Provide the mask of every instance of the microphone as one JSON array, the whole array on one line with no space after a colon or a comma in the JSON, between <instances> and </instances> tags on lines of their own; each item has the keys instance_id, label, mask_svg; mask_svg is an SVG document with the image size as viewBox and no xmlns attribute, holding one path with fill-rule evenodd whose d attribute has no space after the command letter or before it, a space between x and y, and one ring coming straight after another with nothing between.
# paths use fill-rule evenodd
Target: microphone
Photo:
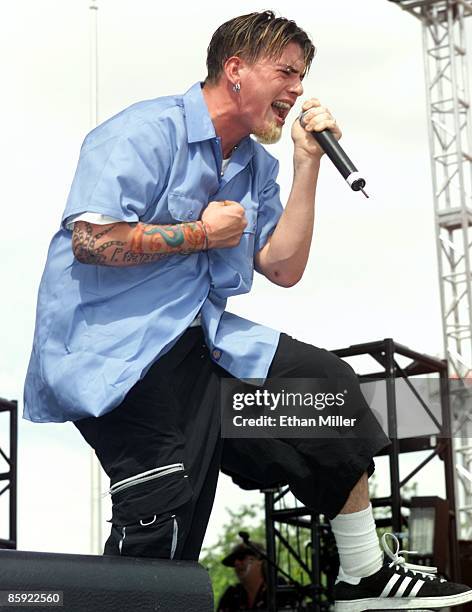
<instances>
[{"instance_id":1,"label":"microphone","mask_svg":"<svg viewBox=\"0 0 472 612\"><path fill-rule=\"evenodd\" d=\"M362 191L366 198L370 198L364 190L366 182L340 145L330 130L326 129L320 132L311 131L312 136L316 139L327 155L354 192L355 191ZM299 114L299 120L302 127L305 127L304 117L311 109Z\"/></svg>"},{"instance_id":2,"label":"microphone","mask_svg":"<svg viewBox=\"0 0 472 612\"><path fill-rule=\"evenodd\" d=\"M249 533L247 532L242 531L238 532L239 537L241 537L241 538L245 544L247 544L249 540Z\"/></svg>"}]
</instances>

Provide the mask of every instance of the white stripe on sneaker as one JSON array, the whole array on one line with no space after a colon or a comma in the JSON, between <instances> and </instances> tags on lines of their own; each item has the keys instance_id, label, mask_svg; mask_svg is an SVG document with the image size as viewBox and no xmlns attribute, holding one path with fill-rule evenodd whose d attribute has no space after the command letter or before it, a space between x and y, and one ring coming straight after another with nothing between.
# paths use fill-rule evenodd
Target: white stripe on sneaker
<instances>
[{"instance_id":1,"label":"white stripe on sneaker","mask_svg":"<svg viewBox=\"0 0 472 612\"><path fill-rule=\"evenodd\" d=\"M424 581L422 580L418 580L416 584L413 587L408 596L411 597L415 597L418 592L424 584Z\"/></svg>"},{"instance_id":2,"label":"white stripe on sneaker","mask_svg":"<svg viewBox=\"0 0 472 612\"><path fill-rule=\"evenodd\" d=\"M401 597L412 580L414 578L410 577L405 577L402 582L399 588L395 594L394 597Z\"/></svg>"},{"instance_id":3,"label":"white stripe on sneaker","mask_svg":"<svg viewBox=\"0 0 472 612\"><path fill-rule=\"evenodd\" d=\"M396 583L400 578L400 574L393 574L380 595L381 599L383 597L388 597L389 594Z\"/></svg>"}]
</instances>

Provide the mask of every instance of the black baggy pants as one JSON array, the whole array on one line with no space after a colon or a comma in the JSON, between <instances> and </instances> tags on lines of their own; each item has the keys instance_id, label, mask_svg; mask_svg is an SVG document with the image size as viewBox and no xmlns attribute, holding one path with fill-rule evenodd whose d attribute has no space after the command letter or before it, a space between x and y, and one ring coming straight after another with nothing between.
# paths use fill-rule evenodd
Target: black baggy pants
<instances>
[{"instance_id":1,"label":"black baggy pants","mask_svg":"<svg viewBox=\"0 0 472 612\"><path fill-rule=\"evenodd\" d=\"M219 379L231 376L212 361L200 327L194 327L187 330L172 349L152 366L143 379L136 384L117 408L98 418L90 417L74 423L95 452L110 480L113 506L111 534L105 545L105 554L196 560L200 552L214 498L219 470L231 476L239 486L250 489L289 484L293 493L303 504L331 518L338 514L351 490L364 472L372 473L374 469L372 457L390 443L362 396L357 377L351 367L333 354L282 334L269 373L269 378L342 378L344 387L348 387L351 414L355 414L362 423L358 437L310 438L268 438L222 439L220 433Z\"/></svg>"}]
</instances>

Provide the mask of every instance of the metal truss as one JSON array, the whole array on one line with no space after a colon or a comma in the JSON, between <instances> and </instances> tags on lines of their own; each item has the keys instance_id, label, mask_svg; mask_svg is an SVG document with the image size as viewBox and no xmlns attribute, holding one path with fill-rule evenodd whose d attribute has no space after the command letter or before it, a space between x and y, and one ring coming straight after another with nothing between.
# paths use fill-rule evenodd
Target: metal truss
<instances>
[{"instance_id":1,"label":"metal truss","mask_svg":"<svg viewBox=\"0 0 472 612\"><path fill-rule=\"evenodd\" d=\"M0 446L0 461L1 465L0 470L0 496L7 492L9 493L9 510L8 514L9 518L8 538L0 537L0 548L16 549L17 545L17 436L17 401L10 401L0 398L0 415L3 424L4 414L9 415L9 422L8 450L6 453ZM6 465L6 471L3 470ZM2 438L3 443L6 441Z\"/></svg>"},{"instance_id":2,"label":"metal truss","mask_svg":"<svg viewBox=\"0 0 472 612\"><path fill-rule=\"evenodd\" d=\"M464 19L472 14L472 0L390 0L422 21L425 76L436 235L444 343L451 377L464 383L452 397L453 433L455 440L456 486L459 514L459 534L464 538L472 538L472 393L467 381L472 378L472 289L471 285L472 211L472 156L471 121L466 40Z\"/></svg>"},{"instance_id":3,"label":"metal truss","mask_svg":"<svg viewBox=\"0 0 472 612\"><path fill-rule=\"evenodd\" d=\"M334 587L339 568L339 560L335 542L328 522L309 509L299 504L291 494L288 486L277 489L264 490L265 500L265 519L267 554L273 564L267 564L267 578L268 592L267 611L275 612L279 609L278 602L291 601L292 610L305 610L315 612L329 612L334 606ZM285 584L278 581L276 568L284 564L285 559Z\"/></svg>"}]
</instances>

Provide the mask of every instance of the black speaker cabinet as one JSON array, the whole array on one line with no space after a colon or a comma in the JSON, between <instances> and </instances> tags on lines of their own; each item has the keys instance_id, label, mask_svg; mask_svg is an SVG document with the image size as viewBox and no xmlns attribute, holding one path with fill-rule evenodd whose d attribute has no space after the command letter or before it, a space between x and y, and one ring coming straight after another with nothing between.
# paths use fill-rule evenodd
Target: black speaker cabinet
<instances>
[{"instance_id":1,"label":"black speaker cabinet","mask_svg":"<svg viewBox=\"0 0 472 612\"><path fill-rule=\"evenodd\" d=\"M179 612L213 612L213 598L211 584L206 570L194 562L124 557L58 554L20 551L0 550L0 606L7 605L4 610L13 609L15 601L23 607L61 612ZM43 593L42 597L35 593Z\"/></svg>"}]
</instances>

